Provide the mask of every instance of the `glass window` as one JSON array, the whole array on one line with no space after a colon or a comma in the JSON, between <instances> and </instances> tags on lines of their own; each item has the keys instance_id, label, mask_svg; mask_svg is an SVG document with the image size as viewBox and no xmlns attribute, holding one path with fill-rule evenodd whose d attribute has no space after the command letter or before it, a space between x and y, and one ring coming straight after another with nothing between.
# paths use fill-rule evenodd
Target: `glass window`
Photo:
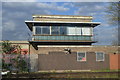
<instances>
[{"instance_id":1,"label":"glass window","mask_svg":"<svg viewBox=\"0 0 120 80\"><path fill-rule=\"evenodd\" d=\"M43 25L42 30L42 34L50 34L50 27L44 27Z\"/></svg>"},{"instance_id":2,"label":"glass window","mask_svg":"<svg viewBox=\"0 0 120 80\"><path fill-rule=\"evenodd\" d=\"M84 52L78 52L77 55L77 61L86 61L86 53Z\"/></svg>"},{"instance_id":3,"label":"glass window","mask_svg":"<svg viewBox=\"0 0 120 80\"><path fill-rule=\"evenodd\" d=\"M67 27L67 34L70 35L82 35L82 28L80 27Z\"/></svg>"},{"instance_id":4,"label":"glass window","mask_svg":"<svg viewBox=\"0 0 120 80\"><path fill-rule=\"evenodd\" d=\"M60 34L60 27L52 26L51 29L51 34L56 34L56 35Z\"/></svg>"},{"instance_id":5,"label":"glass window","mask_svg":"<svg viewBox=\"0 0 120 80\"><path fill-rule=\"evenodd\" d=\"M41 34L41 26L37 26L36 29L35 33L36 31L36 34Z\"/></svg>"},{"instance_id":6,"label":"glass window","mask_svg":"<svg viewBox=\"0 0 120 80\"><path fill-rule=\"evenodd\" d=\"M60 34L62 35L66 35L66 26L62 27L60 27Z\"/></svg>"},{"instance_id":7,"label":"glass window","mask_svg":"<svg viewBox=\"0 0 120 80\"><path fill-rule=\"evenodd\" d=\"M36 34L50 34L50 27L48 26L49 27L45 26L36 26Z\"/></svg>"},{"instance_id":8,"label":"glass window","mask_svg":"<svg viewBox=\"0 0 120 80\"><path fill-rule=\"evenodd\" d=\"M56 35L92 35L92 32L91 32L92 31L92 28L89 28L89 27L83 27L81 28L81 27L72 27L72 26L61 26L59 27L59 26L51 26L51 28L50 28L50 26L35 26L37 28L35 29L35 34L52 34L53 36L55 33ZM50 30L51 29L51 30Z\"/></svg>"},{"instance_id":9,"label":"glass window","mask_svg":"<svg viewBox=\"0 0 120 80\"><path fill-rule=\"evenodd\" d=\"M76 31L75 27L67 27L67 35L76 35Z\"/></svg>"},{"instance_id":10,"label":"glass window","mask_svg":"<svg viewBox=\"0 0 120 80\"><path fill-rule=\"evenodd\" d=\"M96 61L104 61L104 53L100 52L97 52L96 55Z\"/></svg>"},{"instance_id":11,"label":"glass window","mask_svg":"<svg viewBox=\"0 0 120 80\"><path fill-rule=\"evenodd\" d=\"M81 31L82 28L80 27L76 27L76 35L81 35L82 34Z\"/></svg>"},{"instance_id":12,"label":"glass window","mask_svg":"<svg viewBox=\"0 0 120 80\"><path fill-rule=\"evenodd\" d=\"M82 28L82 35L91 35L91 28L87 28L86 27Z\"/></svg>"}]
</instances>

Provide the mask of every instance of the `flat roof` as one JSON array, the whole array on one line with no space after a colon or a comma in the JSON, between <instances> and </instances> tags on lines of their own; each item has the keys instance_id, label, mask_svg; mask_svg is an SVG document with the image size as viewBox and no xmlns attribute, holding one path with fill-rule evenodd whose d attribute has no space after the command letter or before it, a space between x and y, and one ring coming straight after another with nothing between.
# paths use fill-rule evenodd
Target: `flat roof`
<instances>
[{"instance_id":1,"label":"flat roof","mask_svg":"<svg viewBox=\"0 0 120 80\"><path fill-rule=\"evenodd\" d=\"M85 16L73 15L32 15L33 18L39 17L42 18L76 18L83 19L81 18L88 19L93 19L93 17L91 16Z\"/></svg>"},{"instance_id":2,"label":"flat roof","mask_svg":"<svg viewBox=\"0 0 120 80\"><path fill-rule=\"evenodd\" d=\"M45 26L46 25L46 26L51 25L56 26L54 25L58 26L56 25L61 25L62 23L63 26L67 26L69 24L76 25L76 26L81 24L84 25L88 25L88 26L92 25L92 27L94 27L101 24L99 23L101 22L72 22L68 21L70 22L66 21L68 22L62 21L25 21L25 22L31 31L32 31L32 28L35 23L37 27L39 25ZM46 24L46 23L47 23L48 24Z\"/></svg>"}]
</instances>

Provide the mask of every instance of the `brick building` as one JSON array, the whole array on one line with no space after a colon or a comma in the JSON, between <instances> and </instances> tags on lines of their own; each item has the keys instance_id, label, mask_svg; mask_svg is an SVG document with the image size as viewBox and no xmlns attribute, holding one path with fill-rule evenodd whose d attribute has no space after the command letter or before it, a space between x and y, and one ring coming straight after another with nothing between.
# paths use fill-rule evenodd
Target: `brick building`
<instances>
[{"instance_id":1,"label":"brick building","mask_svg":"<svg viewBox=\"0 0 120 80\"><path fill-rule=\"evenodd\" d=\"M118 59L114 62L115 61L112 61L116 59L115 54L118 57L118 46L94 46L91 44L97 42L93 40L93 34L94 36L93 31L94 27L100 25L100 22L92 22L93 17L89 16L75 16L55 15L33 15L33 20L31 21L25 21L25 22L28 27L32 32L33 33L33 37L31 41L28 42L32 45L30 45L30 53L31 55L36 54L36 56L30 61L33 61L34 64L30 65L32 66L32 69L36 69L36 71L49 70L92 70L111 69L118 69L118 67L120 68L118 65ZM35 64L34 62L35 60Z\"/></svg>"}]
</instances>

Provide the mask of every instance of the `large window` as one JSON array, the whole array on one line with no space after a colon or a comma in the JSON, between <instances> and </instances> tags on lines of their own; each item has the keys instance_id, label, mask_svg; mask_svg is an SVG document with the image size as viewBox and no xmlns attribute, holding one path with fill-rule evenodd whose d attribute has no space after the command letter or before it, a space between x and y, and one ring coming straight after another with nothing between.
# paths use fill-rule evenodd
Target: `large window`
<instances>
[{"instance_id":1,"label":"large window","mask_svg":"<svg viewBox=\"0 0 120 80\"><path fill-rule=\"evenodd\" d=\"M80 27L76 27L76 35L82 35L82 28Z\"/></svg>"},{"instance_id":2,"label":"large window","mask_svg":"<svg viewBox=\"0 0 120 80\"><path fill-rule=\"evenodd\" d=\"M55 35L59 35L60 33L60 27L54 26L52 26L51 29L51 34Z\"/></svg>"},{"instance_id":3,"label":"large window","mask_svg":"<svg viewBox=\"0 0 120 80\"><path fill-rule=\"evenodd\" d=\"M70 35L76 35L76 31L75 27L67 27L67 34Z\"/></svg>"},{"instance_id":4,"label":"large window","mask_svg":"<svg viewBox=\"0 0 120 80\"><path fill-rule=\"evenodd\" d=\"M35 26L35 33L38 34L47 34L51 35L49 34L54 35L66 35L67 34L67 30L65 29L68 27L64 26L60 26L62 27L56 26Z\"/></svg>"},{"instance_id":5,"label":"large window","mask_svg":"<svg viewBox=\"0 0 120 80\"><path fill-rule=\"evenodd\" d=\"M60 27L60 35L66 35L67 34L67 30L66 27L62 26L64 27Z\"/></svg>"},{"instance_id":6,"label":"large window","mask_svg":"<svg viewBox=\"0 0 120 80\"><path fill-rule=\"evenodd\" d=\"M67 27L67 34L70 35L92 35L92 28L88 27Z\"/></svg>"},{"instance_id":7,"label":"large window","mask_svg":"<svg viewBox=\"0 0 120 80\"><path fill-rule=\"evenodd\" d=\"M41 29L43 28L39 27L34 28L36 29L35 32L37 34L42 34L42 30Z\"/></svg>"},{"instance_id":8,"label":"large window","mask_svg":"<svg viewBox=\"0 0 120 80\"><path fill-rule=\"evenodd\" d=\"M77 55L77 61L86 61L86 53L84 52L78 52Z\"/></svg>"},{"instance_id":9,"label":"large window","mask_svg":"<svg viewBox=\"0 0 120 80\"><path fill-rule=\"evenodd\" d=\"M96 52L96 61L104 61L104 53L102 52Z\"/></svg>"},{"instance_id":10,"label":"large window","mask_svg":"<svg viewBox=\"0 0 120 80\"><path fill-rule=\"evenodd\" d=\"M84 27L84 29L83 27L81 31L83 32L81 32L83 36L84 35L91 35L91 28Z\"/></svg>"},{"instance_id":11,"label":"large window","mask_svg":"<svg viewBox=\"0 0 120 80\"><path fill-rule=\"evenodd\" d=\"M72 26L74 27L70 26L35 26L35 33L38 34L43 34L56 35L92 35L92 28L90 27L78 27Z\"/></svg>"},{"instance_id":12,"label":"large window","mask_svg":"<svg viewBox=\"0 0 120 80\"><path fill-rule=\"evenodd\" d=\"M50 34L50 27L44 26L37 26L36 29L36 34Z\"/></svg>"}]
</instances>

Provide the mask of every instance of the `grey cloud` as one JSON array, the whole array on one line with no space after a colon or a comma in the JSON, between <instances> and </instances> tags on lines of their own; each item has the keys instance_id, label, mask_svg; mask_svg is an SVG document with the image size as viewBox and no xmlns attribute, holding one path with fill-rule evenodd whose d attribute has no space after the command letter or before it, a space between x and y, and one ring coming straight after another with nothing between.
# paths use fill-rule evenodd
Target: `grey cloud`
<instances>
[{"instance_id":1,"label":"grey cloud","mask_svg":"<svg viewBox=\"0 0 120 80\"><path fill-rule=\"evenodd\" d=\"M46 10L44 9L51 10L64 11L66 11L70 9L63 6L58 6L57 4L53 3L41 3L37 2L39 3L33 2L15 2L15 5L14 3L6 2L5 2L4 6L7 7L9 6L10 9L14 8L14 10L21 10L19 11L23 10L27 9L25 10L34 9L39 9L37 10L42 9L43 9ZM14 4L14 5L13 6L13 4Z\"/></svg>"},{"instance_id":2,"label":"grey cloud","mask_svg":"<svg viewBox=\"0 0 120 80\"><path fill-rule=\"evenodd\" d=\"M13 21L10 21L3 23L5 30L10 30L11 31L15 30L16 25Z\"/></svg>"},{"instance_id":3,"label":"grey cloud","mask_svg":"<svg viewBox=\"0 0 120 80\"><path fill-rule=\"evenodd\" d=\"M100 3L90 2L83 3L85 2L81 3L77 3L73 6L78 8L79 9L75 11L74 14L78 15L82 14L80 15L85 15L92 16L96 15L96 12L98 16L99 15L102 13L103 14L104 9L105 11L104 3L102 3L98 2Z\"/></svg>"},{"instance_id":4,"label":"grey cloud","mask_svg":"<svg viewBox=\"0 0 120 80\"><path fill-rule=\"evenodd\" d=\"M67 3L63 3L63 7L64 6L74 7L74 3L67 2L69 3L65 2Z\"/></svg>"},{"instance_id":5,"label":"grey cloud","mask_svg":"<svg viewBox=\"0 0 120 80\"><path fill-rule=\"evenodd\" d=\"M117 27L112 27L108 24L106 24L102 23L102 24L94 29L95 36L94 34L95 38L95 40L99 41L93 45L112 45L112 43L114 40L118 40L117 39L116 35L117 33L115 29Z\"/></svg>"},{"instance_id":6,"label":"grey cloud","mask_svg":"<svg viewBox=\"0 0 120 80\"><path fill-rule=\"evenodd\" d=\"M42 8L45 9L49 9L61 11L66 11L70 9L68 8L63 7L65 6L57 6L57 4L52 4L54 3L49 4L45 3L38 3L37 6Z\"/></svg>"},{"instance_id":7,"label":"grey cloud","mask_svg":"<svg viewBox=\"0 0 120 80\"><path fill-rule=\"evenodd\" d=\"M95 40L98 42L93 45L111 45L112 41L114 40L112 36L113 32L111 32L112 30L111 29L107 29L103 30L104 29L99 29L99 31L97 33L96 31ZM106 30L107 30L107 31L106 32Z\"/></svg>"}]
</instances>

